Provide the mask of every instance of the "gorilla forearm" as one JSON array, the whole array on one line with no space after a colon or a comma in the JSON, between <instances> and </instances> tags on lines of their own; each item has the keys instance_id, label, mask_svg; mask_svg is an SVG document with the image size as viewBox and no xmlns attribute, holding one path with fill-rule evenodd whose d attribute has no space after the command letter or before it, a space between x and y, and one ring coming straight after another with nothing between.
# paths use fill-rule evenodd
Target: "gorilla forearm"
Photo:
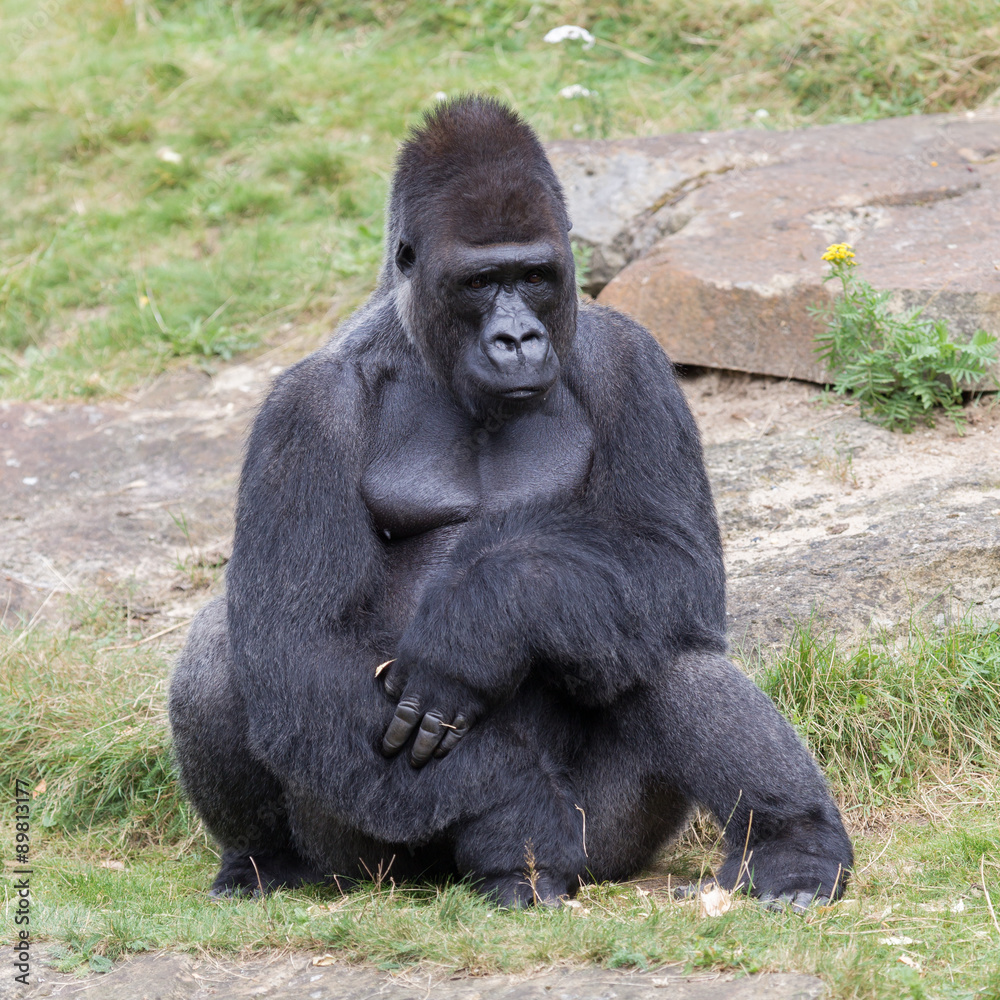
<instances>
[{"instance_id":1,"label":"gorilla forearm","mask_svg":"<svg viewBox=\"0 0 1000 1000\"><path fill-rule=\"evenodd\" d=\"M676 541L629 541L608 535L578 518L575 523L550 516L534 520L512 519L475 533L454 554L450 571L429 589L398 646L401 658L419 660L471 687L489 704L510 698L534 663L546 672L546 680L562 685L582 704L606 704L640 682L649 682L672 653L688 649L723 651L721 573L712 574L712 558L696 559Z\"/></svg>"}]
</instances>

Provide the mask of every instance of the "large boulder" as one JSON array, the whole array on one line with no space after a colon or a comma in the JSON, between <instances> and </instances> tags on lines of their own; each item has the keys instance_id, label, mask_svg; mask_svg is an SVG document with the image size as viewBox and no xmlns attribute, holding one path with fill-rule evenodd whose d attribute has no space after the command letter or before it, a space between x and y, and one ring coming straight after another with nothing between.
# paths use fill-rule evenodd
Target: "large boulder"
<instances>
[{"instance_id":1,"label":"large boulder","mask_svg":"<svg viewBox=\"0 0 1000 1000\"><path fill-rule=\"evenodd\" d=\"M893 290L900 309L923 305L927 317L946 319L957 337L969 336L981 328L1000 335L1000 110L951 115L917 116L852 125L814 127L787 132L756 130L727 133L690 133L645 139L551 143L548 152L564 185L577 241L592 248L590 289L601 301L631 314L653 332L676 362L824 382L830 379L815 354L814 339L823 326L810 310L826 303L835 289L821 281L829 267L819 259L828 244L845 241L855 246L861 274L877 288Z\"/></svg>"}]
</instances>

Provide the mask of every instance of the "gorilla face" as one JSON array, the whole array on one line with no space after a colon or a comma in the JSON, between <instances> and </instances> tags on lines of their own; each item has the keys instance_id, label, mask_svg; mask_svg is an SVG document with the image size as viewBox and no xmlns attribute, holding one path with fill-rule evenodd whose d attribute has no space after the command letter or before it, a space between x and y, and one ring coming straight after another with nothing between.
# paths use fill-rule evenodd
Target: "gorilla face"
<instances>
[{"instance_id":1,"label":"gorilla face","mask_svg":"<svg viewBox=\"0 0 1000 1000\"><path fill-rule=\"evenodd\" d=\"M575 292L572 268L566 269L564 248L544 239L524 243L497 243L473 246L457 241L422 260L411 244L400 241L395 260L406 285L404 325L432 369L466 411L477 412L529 408L540 403L559 377L560 363L557 348L568 348L573 330L566 327L567 284L575 307Z\"/></svg>"},{"instance_id":2,"label":"gorilla face","mask_svg":"<svg viewBox=\"0 0 1000 1000\"><path fill-rule=\"evenodd\" d=\"M561 187L533 130L509 110L488 98L471 98L437 107L401 147L389 205L387 250L381 286L394 295L397 311L408 336L438 384L475 418L502 412L512 415L540 404L557 381L575 336L578 301L567 214Z\"/></svg>"}]
</instances>

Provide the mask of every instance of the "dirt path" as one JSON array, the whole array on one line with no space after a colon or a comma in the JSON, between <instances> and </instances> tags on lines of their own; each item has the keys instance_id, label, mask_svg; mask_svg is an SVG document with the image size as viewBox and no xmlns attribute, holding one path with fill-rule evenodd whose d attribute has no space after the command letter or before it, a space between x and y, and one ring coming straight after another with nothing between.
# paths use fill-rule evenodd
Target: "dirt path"
<instances>
[{"instance_id":1,"label":"dirt path","mask_svg":"<svg viewBox=\"0 0 1000 1000\"><path fill-rule=\"evenodd\" d=\"M917 612L949 618L970 608L987 617L1000 618L1000 409L993 404L974 407L966 436L958 436L949 424L907 435L892 434L861 420L853 407L823 403L819 390L808 384L710 372L685 379L685 388L701 427L726 545L730 590L731 635L736 642L779 642L794 621L816 615L830 625L850 630L872 623L890 626ZM104 591L143 617L147 634L184 622L203 601L229 550L234 490L244 433L272 375L291 359L273 354L257 362L229 367L213 378L197 373L170 374L130 403L0 403L0 620L41 613L58 617L74 592Z\"/></svg>"},{"instance_id":2,"label":"dirt path","mask_svg":"<svg viewBox=\"0 0 1000 1000\"><path fill-rule=\"evenodd\" d=\"M106 975L81 978L41 969L36 986L19 993L5 978L0 984L0 1000L35 1000L42 997L81 998L85 1000L243 1000L265 997L269 1000L429 1000L542 1000L547 997L562 1000L812 1000L824 993L822 982L817 978L792 974L768 974L737 978L732 974L707 973L686 978L673 969L629 974L610 970L561 968L517 976L503 975L471 977L410 970L399 975L340 965L316 966L309 955L283 954L236 963L173 953L150 953L135 956Z\"/></svg>"}]
</instances>

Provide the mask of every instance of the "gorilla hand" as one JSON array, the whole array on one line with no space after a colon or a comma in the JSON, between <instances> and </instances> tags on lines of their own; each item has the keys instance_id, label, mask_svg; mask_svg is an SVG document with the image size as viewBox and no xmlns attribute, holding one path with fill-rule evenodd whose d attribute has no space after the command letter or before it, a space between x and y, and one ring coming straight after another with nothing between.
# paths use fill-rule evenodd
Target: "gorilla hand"
<instances>
[{"instance_id":1,"label":"gorilla hand","mask_svg":"<svg viewBox=\"0 0 1000 1000\"><path fill-rule=\"evenodd\" d=\"M401 659L392 664L386 672L384 681L387 694L399 703L383 739L382 751L387 757L396 755L416 729L416 735L410 755L410 763L415 767L421 767L433 756L440 758L446 755L468 731L481 713L482 703L465 684L453 678L443 679L432 671L415 665L411 668Z\"/></svg>"}]
</instances>

